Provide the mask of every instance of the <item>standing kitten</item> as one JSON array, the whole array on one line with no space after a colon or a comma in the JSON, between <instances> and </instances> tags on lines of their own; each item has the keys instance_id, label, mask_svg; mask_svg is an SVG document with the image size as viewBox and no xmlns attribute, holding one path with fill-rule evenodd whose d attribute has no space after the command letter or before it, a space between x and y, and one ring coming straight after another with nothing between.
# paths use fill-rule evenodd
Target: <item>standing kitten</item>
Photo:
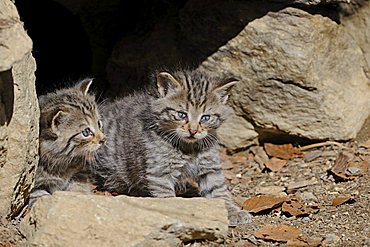
<instances>
[{"instance_id":1,"label":"standing kitten","mask_svg":"<svg viewBox=\"0 0 370 247\"><path fill-rule=\"evenodd\" d=\"M59 90L39 97L40 113L40 134L39 141L40 145L39 150L40 158L38 167L36 173L35 185L30 197L30 205L32 205L36 198L45 195L49 195L58 190L68 190L73 181L73 176L86 169L87 169L87 162L94 162L97 149L105 142L105 137L102 131L102 122L101 122L94 96L87 92L92 82L90 78L81 81L74 87Z\"/></svg>"},{"instance_id":2,"label":"standing kitten","mask_svg":"<svg viewBox=\"0 0 370 247\"><path fill-rule=\"evenodd\" d=\"M230 110L226 105L229 91L236 82L235 80L222 81L210 78L205 75L195 71L178 71L172 75L166 72L157 74L158 98L145 93L129 96L105 106L102 110L105 123L109 128L106 132L108 140L107 144L98 150L98 166L94 169L96 182L100 189L136 196L175 197L177 188L184 188L184 183L192 178L197 182L201 196L209 198L222 198L226 201L226 205L229 213L229 220L231 225L250 223L251 215L245 211L240 210L234 203L225 183L219 158L216 130L227 117Z\"/></svg>"}]
</instances>

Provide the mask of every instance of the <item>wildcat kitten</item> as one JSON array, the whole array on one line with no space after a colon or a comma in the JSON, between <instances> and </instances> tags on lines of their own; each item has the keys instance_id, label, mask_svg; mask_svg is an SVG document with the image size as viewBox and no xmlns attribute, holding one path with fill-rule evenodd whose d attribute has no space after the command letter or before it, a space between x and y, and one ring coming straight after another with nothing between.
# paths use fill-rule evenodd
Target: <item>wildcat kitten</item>
<instances>
[{"instance_id":1,"label":"wildcat kitten","mask_svg":"<svg viewBox=\"0 0 370 247\"><path fill-rule=\"evenodd\" d=\"M99 189L135 196L170 197L176 196L177 188L185 188L185 182L193 178L198 185L201 196L209 198L224 198L229 214L230 225L243 224L251 222L251 216L248 212L240 210L234 203L225 183L219 158L216 130L227 117L231 109L226 104L229 91L237 81L233 80L223 81L211 78L197 71L177 71L172 75L166 72L159 73L156 78L158 88L155 97L148 92L134 94L123 98L107 105L102 109L105 125L109 126L106 132L108 141L105 146L98 150L98 165L93 169L95 182Z\"/></svg>"},{"instance_id":2,"label":"wildcat kitten","mask_svg":"<svg viewBox=\"0 0 370 247\"><path fill-rule=\"evenodd\" d=\"M88 93L89 88L93 79L86 79L79 82L73 87L58 90L39 97L40 115L40 124L39 149L40 159L36 173L35 184L30 196L30 205L32 205L38 197L45 195L49 195L58 190L68 190L73 182L73 177L87 169L87 162L94 162L96 151L101 145L105 143L105 137L102 131L102 124L94 96Z\"/></svg>"}]
</instances>

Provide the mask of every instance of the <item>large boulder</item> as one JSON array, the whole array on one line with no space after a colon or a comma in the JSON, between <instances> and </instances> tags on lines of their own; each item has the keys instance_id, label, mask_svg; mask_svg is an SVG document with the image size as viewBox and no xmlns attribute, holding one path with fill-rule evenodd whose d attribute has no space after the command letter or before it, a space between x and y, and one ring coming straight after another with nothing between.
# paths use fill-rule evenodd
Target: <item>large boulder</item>
<instances>
[{"instance_id":1,"label":"large boulder","mask_svg":"<svg viewBox=\"0 0 370 247\"><path fill-rule=\"evenodd\" d=\"M35 167L38 161L38 137L39 131L38 126L39 110L35 88L35 78L34 74L36 67L35 61L31 54L32 46L32 42L24 29L16 8L10 0L0 1L0 202L0 216L13 216L18 213L23 207L33 183Z\"/></svg>"},{"instance_id":2,"label":"large boulder","mask_svg":"<svg viewBox=\"0 0 370 247\"><path fill-rule=\"evenodd\" d=\"M76 246L76 243L84 243L85 246L176 246L196 240L221 240L226 237L228 230L227 212L224 201L220 199L192 198L144 198L121 196L114 197L95 195L86 195L73 192L57 192L52 195L40 198L22 223L21 229L27 237L30 246Z\"/></svg>"},{"instance_id":3,"label":"large boulder","mask_svg":"<svg viewBox=\"0 0 370 247\"><path fill-rule=\"evenodd\" d=\"M361 7L358 8L356 13L349 15L344 15L341 19L341 24L346 30L356 41L364 54L367 65L364 69L370 79L370 1L364 1Z\"/></svg>"},{"instance_id":4,"label":"large boulder","mask_svg":"<svg viewBox=\"0 0 370 247\"><path fill-rule=\"evenodd\" d=\"M343 27L327 18L320 15L312 15L302 10L291 8L287 8L278 12L270 12L265 16L248 24L245 29L202 63L199 69L210 73L230 75L240 79L241 83L234 88L231 101L237 115L251 121L260 135L265 133L306 138L314 140L348 140L354 138L370 112L370 82L364 71L367 66L363 52L356 42Z\"/></svg>"}]
</instances>

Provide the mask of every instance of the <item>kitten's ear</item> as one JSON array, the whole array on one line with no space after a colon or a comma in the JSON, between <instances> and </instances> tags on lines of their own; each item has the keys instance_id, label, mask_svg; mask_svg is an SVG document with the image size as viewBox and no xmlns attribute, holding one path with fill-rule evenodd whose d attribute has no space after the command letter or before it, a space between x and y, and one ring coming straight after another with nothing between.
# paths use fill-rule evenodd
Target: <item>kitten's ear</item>
<instances>
[{"instance_id":1,"label":"kitten's ear","mask_svg":"<svg viewBox=\"0 0 370 247\"><path fill-rule=\"evenodd\" d=\"M236 79L234 78L230 78L226 80L220 86L214 89L214 93L216 93L219 97L222 104L226 104L229 97L229 94L234 85L238 84L240 82Z\"/></svg>"},{"instance_id":2,"label":"kitten's ear","mask_svg":"<svg viewBox=\"0 0 370 247\"><path fill-rule=\"evenodd\" d=\"M168 93L175 92L181 87L180 83L170 74L166 72L160 72L157 76L156 78L157 82L158 91L161 97L165 97Z\"/></svg>"},{"instance_id":3,"label":"kitten's ear","mask_svg":"<svg viewBox=\"0 0 370 247\"><path fill-rule=\"evenodd\" d=\"M90 78L86 78L88 79L85 79L77 83L77 85L75 87L81 91L85 95L87 95L89 89L93 81L94 80Z\"/></svg>"},{"instance_id":4,"label":"kitten's ear","mask_svg":"<svg viewBox=\"0 0 370 247\"><path fill-rule=\"evenodd\" d=\"M54 133L58 133L59 131L59 125L63 122L67 115L67 113L62 111L59 111L53 116L51 124L51 128L53 132Z\"/></svg>"}]
</instances>

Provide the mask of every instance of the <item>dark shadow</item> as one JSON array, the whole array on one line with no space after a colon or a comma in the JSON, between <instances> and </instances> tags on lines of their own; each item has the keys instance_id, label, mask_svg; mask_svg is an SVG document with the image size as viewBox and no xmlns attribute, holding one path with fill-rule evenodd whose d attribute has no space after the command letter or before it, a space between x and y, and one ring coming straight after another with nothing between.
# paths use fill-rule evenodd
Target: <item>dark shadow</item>
<instances>
[{"instance_id":1,"label":"dark shadow","mask_svg":"<svg viewBox=\"0 0 370 247\"><path fill-rule=\"evenodd\" d=\"M296 147L298 147L324 141L328 141L326 140L313 140L295 135L293 135L280 131L273 129L268 129L260 128L255 126L255 130L259 135L259 142L262 146L264 143L283 144L287 144L289 143Z\"/></svg>"},{"instance_id":2,"label":"dark shadow","mask_svg":"<svg viewBox=\"0 0 370 247\"><path fill-rule=\"evenodd\" d=\"M8 125L11 119L13 114L14 100L14 88L13 79L12 75L11 70L6 71L0 72L0 126Z\"/></svg>"},{"instance_id":3,"label":"dark shadow","mask_svg":"<svg viewBox=\"0 0 370 247\"><path fill-rule=\"evenodd\" d=\"M86 76L91 76L91 52L88 37L87 37L78 17L74 15L65 8L54 1L48 0L29 1L27 0L20 0L15 2L21 19L28 34L33 41L33 55L36 59L37 69L35 73L36 77L36 90L38 95L43 94L56 88L62 87L69 83L69 81L79 79Z\"/></svg>"},{"instance_id":4,"label":"dark shadow","mask_svg":"<svg viewBox=\"0 0 370 247\"><path fill-rule=\"evenodd\" d=\"M113 97L122 94L127 94L148 84L151 80L150 75L159 68L196 68L199 64L242 31L249 22L264 16L269 12L276 12L290 6L300 8L314 14L321 14L338 22L338 5L330 4L313 6L295 5L293 1L249 0L233 0L229 1L219 0L204 0L200 1L190 0L173 1L169 0L149 0L127 1L119 0L85 1L77 16L73 14L63 6L51 0L30 1L26 0L17 0L15 3L27 31L34 43L33 55L37 62L36 79L36 87L38 95L43 94L54 89L70 85L70 82L87 76L95 78L93 87L100 94ZM123 41L120 45L123 49L112 53L118 42ZM111 57L124 55L117 62ZM111 93L105 94L106 90Z\"/></svg>"}]
</instances>

